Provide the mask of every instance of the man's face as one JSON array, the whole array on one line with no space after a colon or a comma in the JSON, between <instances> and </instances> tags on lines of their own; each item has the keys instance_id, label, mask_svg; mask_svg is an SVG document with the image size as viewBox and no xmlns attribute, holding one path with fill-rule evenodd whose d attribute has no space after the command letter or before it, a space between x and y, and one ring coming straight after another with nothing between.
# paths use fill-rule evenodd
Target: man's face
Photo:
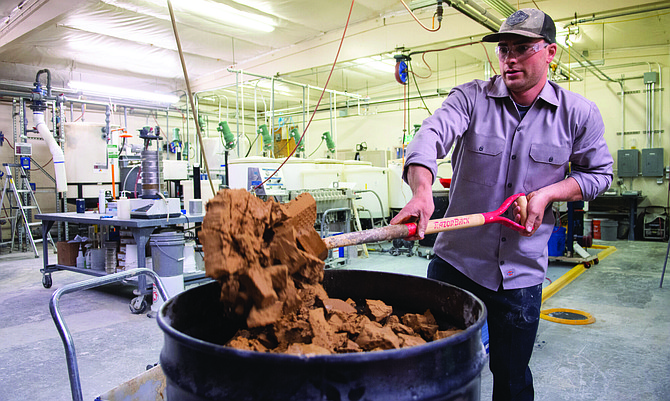
<instances>
[{"instance_id":1,"label":"man's face","mask_svg":"<svg viewBox=\"0 0 670 401\"><path fill-rule=\"evenodd\" d=\"M511 92L521 94L539 85L543 85L546 79L548 66L556 52L556 44L549 44L542 39L536 39L528 38L516 35L503 35L500 39L497 50L502 78L504 82Z\"/></svg>"}]
</instances>

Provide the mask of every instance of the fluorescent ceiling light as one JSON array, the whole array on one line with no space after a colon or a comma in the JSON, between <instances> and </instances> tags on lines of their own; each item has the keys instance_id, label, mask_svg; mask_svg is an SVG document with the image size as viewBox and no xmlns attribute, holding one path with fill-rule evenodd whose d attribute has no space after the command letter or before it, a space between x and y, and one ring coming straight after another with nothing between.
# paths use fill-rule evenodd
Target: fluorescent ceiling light
<instances>
[{"instance_id":1,"label":"fluorescent ceiling light","mask_svg":"<svg viewBox=\"0 0 670 401\"><path fill-rule=\"evenodd\" d=\"M273 18L238 10L227 5L207 0L172 0L172 4L176 8L226 23L250 29L266 32L272 32L275 28L276 24ZM162 6L166 6L166 0L148 0L148 1Z\"/></svg>"},{"instance_id":2,"label":"fluorescent ceiling light","mask_svg":"<svg viewBox=\"0 0 670 401\"><path fill-rule=\"evenodd\" d=\"M362 66L374 69L378 71L390 73L395 73L395 63L391 63L390 61L383 61L381 57L367 57L363 58L360 58L353 61L360 66Z\"/></svg>"},{"instance_id":3,"label":"fluorescent ceiling light","mask_svg":"<svg viewBox=\"0 0 670 401\"><path fill-rule=\"evenodd\" d=\"M108 97L144 100L161 103L177 103L180 97L173 95L149 92L112 86L76 81L70 81L68 84L69 87L76 90L92 94Z\"/></svg>"},{"instance_id":4,"label":"fluorescent ceiling light","mask_svg":"<svg viewBox=\"0 0 670 401\"><path fill-rule=\"evenodd\" d=\"M557 28L556 35L556 39L557 43L564 44L569 47L572 47L576 42L580 42L582 39L582 34L579 26L567 26L564 28Z\"/></svg>"}]
</instances>

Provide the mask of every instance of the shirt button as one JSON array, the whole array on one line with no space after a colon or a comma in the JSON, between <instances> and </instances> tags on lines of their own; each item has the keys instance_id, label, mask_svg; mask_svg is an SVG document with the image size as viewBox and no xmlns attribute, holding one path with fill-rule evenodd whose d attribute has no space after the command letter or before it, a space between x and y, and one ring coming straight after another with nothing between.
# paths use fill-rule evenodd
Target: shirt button
<instances>
[{"instance_id":1,"label":"shirt button","mask_svg":"<svg viewBox=\"0 0 670 401\"><path fill-rule=\"evenodd\" d=\"M507 186L509 188L511 188L512 187L512 183L508 183Z\"/></svg>"},{"instance_id":2,"label":"shirt button","mask_svg":"<svg viewBox=\"0 0 670 401\"><path fill-rule=\"evenodd\" d=\"M505 261L500 261L500 264L501 266L505 264Z\"/></svg>"},{"instance_id":3,"label":"shirt button","mask_svg":"<svg viewBox=\"0 0 670 401\"><path fill-rule=\"evenodd\" d=\"M506 237L502 237L501 240L503 242L505 242L506 241Z\"/></svg>"},{"instance_id":4,"label":"shirt button","mask_svg":"<svg viewBox=\"0 0 670 401\"><path fill-rule=\"evenodd\" d=\"M553 159L555 158L551 157L547 160L550 162L553 162Z\"/></svg>"},{"instance_id":5,"label":"shirt button","mask_svg":"<svg viewBox=\"0 0 670 401\"><path fill-rule=\"evenodd\" d=\"M484 150L483 146L480 146L479 149L479 151L483 151Z\"/></svg>"},{"instance_id":6,"label":"shirt button","mask_svg":"<svg viewBox=\"0 0 670 401\"><path fill-rule=\"evenodd\" d=\"M511 158L513 160L515 160L516 159L516 155L512 155Z\"/></svg>"}]
</instances>

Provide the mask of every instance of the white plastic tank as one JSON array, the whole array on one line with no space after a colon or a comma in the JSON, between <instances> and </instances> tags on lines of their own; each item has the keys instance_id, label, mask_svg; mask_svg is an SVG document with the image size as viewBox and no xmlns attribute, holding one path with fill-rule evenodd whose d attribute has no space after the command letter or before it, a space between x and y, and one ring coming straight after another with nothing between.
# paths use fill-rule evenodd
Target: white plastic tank
<instances>
[{"instance_id":1,"label":"white plastic tank","mask_svg":"<svg viewBox=\"0 0 670 401\"><path fill-rule=\"evenodd\" d=\"M224 151L225 153L225 147L221 142L220 138L216 137L217 138L203 138L203 145L205 152L206 159L210 169L217 169L224 164L225 160Z\"/></svg>"},{"instance_id":2,"label":"white plastic tank","mask_svg":"<svg viewBox=\"0 0 670 401\"><path fill-rule=\"evenodd\" d=\"M319 158L315 159L311 159L313 169L309 170L304 170L302 178L302 188L305 189L332 188L334 182L338 182L342 181L342 173L344 166L344 162L336 159Z\"/></svg>"},{"instance_id":3,"label":"white plastic tank","mask_svg":"<svg viewBox=\"0 0 670 401\"><path fill-rule=\"evenodd\" d=\"M339 172L343 171L344 165L344 161L335 159L321 158L313 159L316 169L322 169L335 170Z\"/></svg>"},{"instance_id":4,"label":"white plastic tank","mask_svg":"<svg viewBox=\"0 0 670 401\"><path fill-rule=\"evenodd\" d=\"M379 196L379 200L372 192L361 192L361 200L357 200L356 204L360 205L369 210L374 218L389 217L389 197L388 174L388 169L379 167L355 165L345 165L343 176L343 181L350 184L355 182L354 191L368 190L373 191Z\"/></svg>"},{"instance_id":5,"label":"white plastic tank","mask_svg":"<svg viewBox=\"0 0 670 401\"><path fill-rule=\"evenodd\" d=\"M281 170L286 188L288 190L296 190L308 188L310 183L311 174L315 169L315 164L313 160L291 157L284 165ZM304 179L307 175L308 179Z\"/></svg>"},{"instance_id":6,"label":"white plastic tank","mask_svg":"<svg viewBox=\"0 0 670 401\"><path fill-rule=\"evenodd\" d=\"M404 182L402 178L403 168L401 160L389 162L388 184L389 192L389 207L395 209L402 209L409 201L412 197L411 189L408 184Z\"/></svg>"},{"instance_id":7,"label":"white plastic tank","mask_svg":"<svg viewBox=\"0 0 670 401\"><path fill-rule=\"evenodd\" d=\"M251 157L229 160L229 184L230 188L247 188L248 172L248 167L257 167L261 168L274 169L278 168L282 161L281 159L270 158L259 156L251 156Z\"/></svg>"},{"instance_id":8,"label":"white plastic tank","mask_svg":"<svg viewBox=\"0 0 670 401\"><path fill-rule=\"evenodd\" d=\"M65 167L68 184L68 195L75 196L78 192L77 184L93 184L108 183L103 185L82 185L82 197L91 198L97 197L99 189L111 190L111 161L107 164L107 142L103 135L104 123L73 122L63 124L65 137L64 151L65 161ZM120 169L116 169L114 181L118 182ZM105 166L108 168L95 168Z\"/></svg>"}]
</instances>

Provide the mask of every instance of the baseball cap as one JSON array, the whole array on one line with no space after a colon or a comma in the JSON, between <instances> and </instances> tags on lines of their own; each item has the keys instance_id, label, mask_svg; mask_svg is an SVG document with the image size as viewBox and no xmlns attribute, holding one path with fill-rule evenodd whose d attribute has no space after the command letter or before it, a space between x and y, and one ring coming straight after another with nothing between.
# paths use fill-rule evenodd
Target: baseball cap
<instances>
[{"instance_id":1,"label":"baseball cap","mask_svg":"<svg viewBox=\"0 0 670 401\"><path fill-rule=\"evenodd\" d=\"M527 8L516 11L505 20L501 26L498 33L486 35L482 40L485 42L498 42L501 34L513 34L531 38L541 38L550 43L556 43L556 30L554 22L550 16L539 10L530 8Z\"/></svg>"}]
</instances>

